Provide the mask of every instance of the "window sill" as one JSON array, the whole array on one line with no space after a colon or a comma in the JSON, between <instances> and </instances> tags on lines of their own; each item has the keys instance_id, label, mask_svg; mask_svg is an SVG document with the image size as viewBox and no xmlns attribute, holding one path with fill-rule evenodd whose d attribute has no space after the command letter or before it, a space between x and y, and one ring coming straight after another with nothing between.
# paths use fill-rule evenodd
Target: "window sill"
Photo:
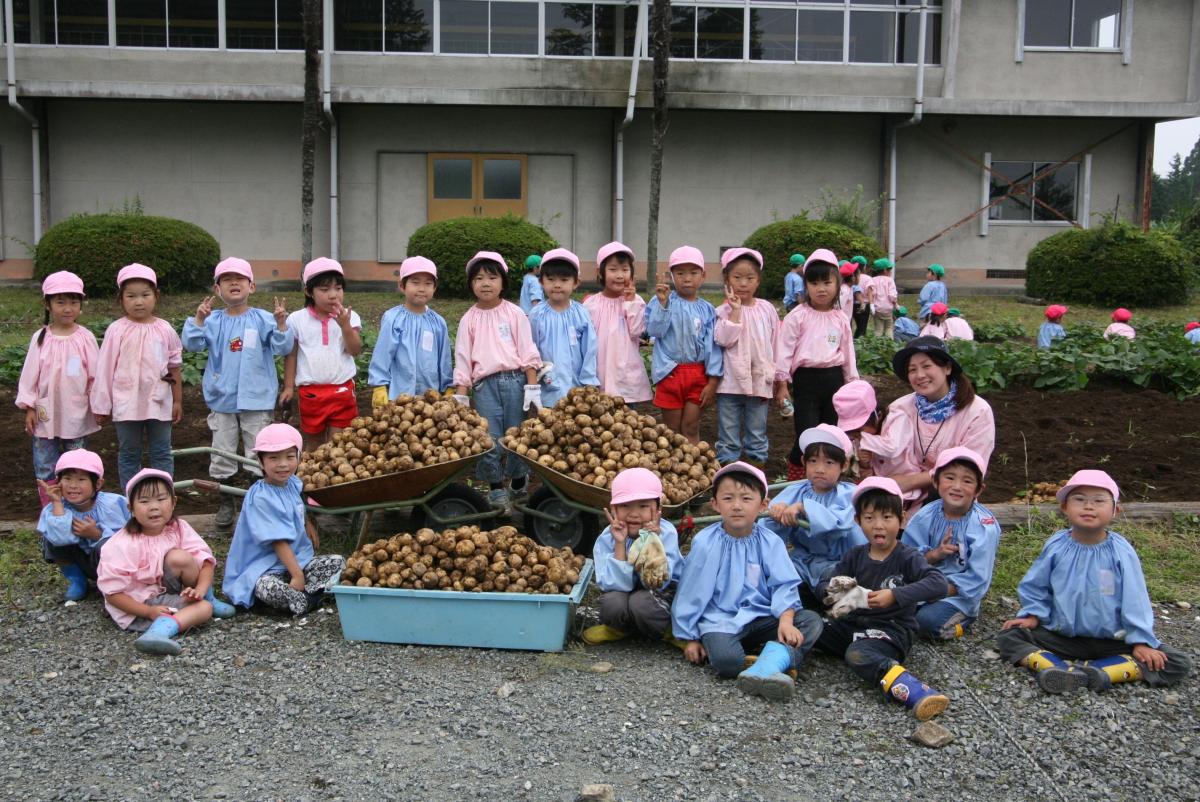
<instances>
[{"instance_id":1,"label":"window sill","mask_svg":"<svg viewBox=\"0 0 1200 802\"><path fill-rule=\"evenodd\" d=\"M1070 228L1075 226L1077 221L1070 222L1062 221L1034 221L1006 220L988 219L988 226L1013 227L1039 227L1062 228Z\"/></svg>"},{"instance_id":2,"label":"window sill","mask_svg":"<svg viewBox=\"0 0 1200 802\"><path fill-rule=\"evenodd\" d=\"M1111 48L1073 47L1045 46L1031 46L1027 45L1022 49L1026 52L1050 52L1083 53L1121 54L1123 52L1121 48Z\"/></svg>"}]
</instances>

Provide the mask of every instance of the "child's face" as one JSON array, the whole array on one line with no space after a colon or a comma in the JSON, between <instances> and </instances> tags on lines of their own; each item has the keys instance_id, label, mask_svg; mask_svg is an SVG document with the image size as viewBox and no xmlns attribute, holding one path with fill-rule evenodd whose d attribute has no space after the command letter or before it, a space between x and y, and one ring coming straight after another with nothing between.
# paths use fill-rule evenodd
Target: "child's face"
<instances>
[{"instance_id":1,"label":"child's face","mask_svg":"<svg viewBox=\"0 0 1200 802\"><path fill-rule=\"evenodd\" d=\"M342 309L344 298L344 287L332 280L313 287L311 295L316 310L326 315L335 315Z\"/></svg>"},{"instance_id":2,"label":"child's face","mask_svg":"<svg viewBox=\"0 0 1200 802\"><path fill-rule=\"evenodd\" d=\"M1072 528L1090 532L1106 530L1117 512L1117 506L1110 492L1100 487L1080 486L1071 490L1060 507Z\"/></svg>"},{"instance_id":3,"label":"child's face","mask_svg":"<svg viewBox=\"0 0 1200 802\"><path fill-rule=\"evenodd\" d=\"M939 276L932 271L927 271L927 280L932 281L939 280Z\"/></svg>"},{"instance_id":4,"label":"child's face","mask_svg":"<svg viewBox=\"0 0 1200 802\"><path fill-rule=\"evenodd\" d=\"M870 546L877 549L890 549L896 542L901 526L900 518L892 511L866 507L857 515L857 520L867 539Z\"/></svg>"},{"instance_id":5,"label":"child's face","mask_svg":"<svg viewBox=\"0 0 1200 802\"><path fill-rule=\"evenodd\" d=\"M659 506L657 502L652 500L639 500L623 504L615 505L614 510L618 521L626 525L629 532L636 535L637 531L650 523L657 521L659 517Z\"/></svg>"},{"instance_id":6,"label":"child's face","mask_svg":"<svg viewBox=\"0 0 1200 802\"><path fill-rule=\"evenodd\" d=\"M174 494L162 484L156 484L149 487L138 487L130 504L131 512L146 534L159 534L172 516L176 501Z\"/></svg>"},{"instance_id":7,"label":"child's face","mask_svg":"<svg viewBox=\"0 0 1200 802\"><path fill-rule=\"evenodd\" d=\"M502 280L499 275L486 269L479 269L471 281L471 289L477 300L486 304L497 302L501 299L502 285Z\"/></svg>"},{"instance_id":8,"label":"child's face","mask_svg":"<svg viewBox=\"0 0 1200 802\"><path fill-rule=\"evenodd\" d=\"M837 485L841 475L848 466L822 453L816 453L810 458L805 458L806 477L812 484L814 490L820 493L827 493Z\"/></svg>"},{"instance_id":9,"label":"child's face","mask_svg":"<svg viewBox=\"0 0 1200 802\"><path fill-rule=\"evenodd\" d=\"M75 506L88 503L99 488L102 481L93 484L94 479L90 473L74 469L69 469L59 474L58 480L65 500Z\"/></svg>"},{"instance_id":10,"label":"child's face","mask_svg":"<svg viewBox=\"0 0 1200 802\"><path fill-rule=\"evenodd\" d=\"M242 276L231 272L220 276L215 286L215 292L228 307L239 307L246 304L249 296L255 289L255 283Z\"/></svg>"},{"instance_id":11,"label":"child's face","mask_svg":"<svg viewBox=\"0 0 1200 802\"><path fill-rule=\"evenodd\" d=\"M974 470L964 465L950 464L937 473L937 490L942 499L945 510L953 514L961 515L969 511L975 501L983 490L983 486L979 481Z\"/></svg>"},{"instance_id":12,"label":"child's face","mask_svg":"<svg viewBox=\"0 0 1200 802\"><path fill-rule=\"evenodd\" d=\"M674 267L670 271L676 292L681 298L690 299L695 298L704 280L704 271L700 266L684 264Z\"/></svg>"},{"instance_id":13,"label":"child's face","mask_svg":"<svg viewBox=\"0 0 1200 802\"><path fill-rule=\"evenodd\" d=\"M732 264L726 275L726 285L743 303L752 303L760 282L760 274L752 261L745 259L739 259Z\"/></svg>"},{"instance_id":14,"label":"child's face","mask_svg":"<svg viewBox=\"0 0 1200 802\"><path fill-rule=\"evenodd\" d=\"M260 457L264 475L268 482L275 485L285 485L296 471L298 464L298 456L295 448L290 448L282 451L261 453Z\"/></svg>"},{"instance_id":15,"label":"child's face","mask_svg":"<svg viewBox=\"0 0 1200 802\"><path fill-rule=\"evenodd\" d=\"M407 305L414 308L425 308L433 298L436 290L436 280L430 275L423 273L417 273L407 277L402 287Z\"/></svg>"},{"instance_id":16,"label":"child's face","mask_svg":"<svg viewBox=\"0 0 1200 802\"><path fill-rule=\"evenodd\" d=\"M623 293L625 289L633 280L633 267L629 262L621 260L617 257L611 257L605 262L604 273L604 291L616 295Z\"/></svg>"},{"instance_id":17,"label":"child's face","mask_svg":"<svg viewBox=\"0 0 1200 802\"><path fill-rule=\"evenodd\" d=\"M74 324L80 314L82 304L80 299L76 296L68 294L58 294L51 297L48 302L48 306L52 325L69 326Z\"/></svg>"},{"instance_id":18,"label":"child's face","mask_svg":"<svg viewBox=\"0 0 1200 802\"><path fill-rule=\"evenodd\" d=\"M767 501L760 489L723 477L714 492L712 500L712 507L722 518L722 525L727 533L736 537L748 536L752 531L755 521L767 508Z\"/></svg>"},{"instance_id":19,"label":"child's face","mask_svg":"<svg viewBox=\"0 0 1200 802\"><path fill-rule=\"evenodd\" d=\"M131 279L125 283L121 291L121 303L124 313L131 319L139 321L148 320L153 317L157 299L156 287L147 281L136 279Z\"/></svg>"},{"instance_id":20,"label":"child's face","mask_svg":"<svg viewBox=\"0 0 1200 802\"><path fill-rule=\"evenodd\" d=\"M569 304L572 293L578 285L578 278L573 276L550 276L542 275L541 281L547 300L557 306L563 306Z\"/></svg>"},{"instance_id":21,"label":"child's face","mask_svg":"<svg viewBox=\"0 0 1200 802\"><path fill-rule=\"evenodd\" d=\"M831 309L839 294L839 285L837 276L831 275L823 279L814 281L806 278L805 283L806 294L813 308L820 310L826 310Z\"/></svg>"}]
</instances>

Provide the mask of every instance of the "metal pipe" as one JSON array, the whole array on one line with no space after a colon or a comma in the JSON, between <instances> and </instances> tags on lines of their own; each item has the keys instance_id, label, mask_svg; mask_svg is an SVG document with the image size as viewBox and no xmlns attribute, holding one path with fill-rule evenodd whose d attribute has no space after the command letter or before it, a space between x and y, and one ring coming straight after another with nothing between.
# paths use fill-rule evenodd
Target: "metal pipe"
<instances>
[{"instance_id":1,"label":"metal pipe","mask_svg":"<svg viewBox=\"0 0 1200 802\"><path fill-rule=\"evenodd\" d=\"M338 157L338 123L332 109L331 64L334 45L333 14L333 0L324 0L323 7L322 93L323 97L323 112L329 126L330 162L330 236L329 256L335 260L339 259Z\"/></svg>"},{"instance_id":2,"label":"metal pipe","mask_svg":"<svg viewBox=\"0 0 1200 802\"><path fill-rule=\"evenodd\" d=\"M910 118L894 125L889 132L888 244L888 256L894 263L896 252L897 156L898 152L896 131L902 128L918 125L923 119L926 29L927 22L928 0L922 0L919 11L918 42L918 56L916 86L913 112Z\"/></svg>"},{"instance_id":3,"label":"metal pipe","mask_svg":"<svg viewBox=\"0 0 1200 802\"><path fill-rule=\"evenodd\" d=\"M42 199L42 192L40 154L40 126L38 118L22 105L17 98L17 87L15 75L14 33L13 14L13 0L4 0L6 63L6 75L9 106L23 116L31 124L32 164L32 203L33 243L40 241L42 217L41 213Z\"/></svg>"},{"instance_id":4,"label":"metal pipe","mask_svg":"<svg viewBox=\"0 0 1200 802\"><path fill-rule=\"evenodd\" d=\"M647 0L639 0L637 23L634 43L629 87L628 91L625 116L617 128L616 137L614 203L614 240L623 241L624 175L624 134L634 117L640 61L646 46L646 15Z\"/></svg>"}]
</instances>

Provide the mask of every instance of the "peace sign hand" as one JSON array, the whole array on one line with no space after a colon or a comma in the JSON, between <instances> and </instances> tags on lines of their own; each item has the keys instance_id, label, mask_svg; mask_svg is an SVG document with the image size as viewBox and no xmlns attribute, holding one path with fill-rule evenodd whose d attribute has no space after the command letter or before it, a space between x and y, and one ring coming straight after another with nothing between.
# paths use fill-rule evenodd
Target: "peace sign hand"
<instances>
[{"instance_id":1,"label":"peace sign hand","mask_svg":"<svg viewBox=\"0 0 1200 802\"><path fill-rule=\"evenodd\" d=\"M280 330L286 330L286 322L288 315L283 299L279 297L274 297L274 310L273 315Z\"/></svg>"},{"instance_id":2,"label":"peace sign hand","mask_svg":"<svg viewBox=\"0 0 1200 802\"><path fill-rule=\"evenodd\" d=\"M610 532L616 544L622 544L628 539L628 529L625 523L617 519L615 509L610 507L603 510L609 523Z\"/></svg>"},{"instance_id":3,"label":"peace sign hand","mask_svg":"<svg viewBox=\"0 0 1200 802\"><path fill-rule=\"evenodd\" d=\"M215 296L209 296L200 303L197 308L195 318L198 326L202 326L213 310L213 304L215 300Z\"/></svg>"}]
</instances>

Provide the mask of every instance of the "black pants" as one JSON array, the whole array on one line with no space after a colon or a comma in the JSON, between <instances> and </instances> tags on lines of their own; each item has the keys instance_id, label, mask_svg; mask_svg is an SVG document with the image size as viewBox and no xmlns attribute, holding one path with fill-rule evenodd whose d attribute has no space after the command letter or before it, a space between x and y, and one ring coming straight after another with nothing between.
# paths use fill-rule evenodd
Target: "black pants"
<instances>
[{"instance_id":1,"label":"black pants","mask_svg":"<svg viewBox=\"0 0 1200 802\"><path fill-rule=\"evenodd\" d=\"M855 307L853 311L852 320L854 324L854 338L860 338L866 334L871 314L869 305L865 304L860 308Z\"/></svg>"},{"instance_id":2,"label":"black pants","mask_svg":"<svg viewBox=\"0 0 1200 802\"><path fill-rule=\"evenodd\" d=\"M816 645L817 650L843 659L856 674L869 683L877 683L892 666L905 660L912 645L913 633L908 628L889 621L868 622L857 620L828 620Z\"/></svg>"},{"instance_id":3,"label":"black pants","mask_svg":"<svg viewBox=\"0 0 1200 802\"><path fill-rule=\"evenodd\" d=\"M1121 655L1132 655L1132 646L1119 640L1085 637L1069 637L1040 626L1033 629L1015 628L1001 631L996 638L997 649L1006 661L1016 663L1035 651L1045 650L1065 660L1092 660ZM1167 656L1167 663L1161 671L1150 671L1144 664L1138 663L1146 684L1157 687L1173 685L1187 676L1191 668L1191 660L1188 655L1172 647L1163 644L1157 648Z\"/></svg>"},{"instance_id":4,"label":"black pants","mask_svg":"<svg viewBox=\"0 0 1200 802\"><path fill-rule=\"evenodd\" d=\"M792 393L795 410L793 418L796 438L788 457L790 463L798 465L804 460L798 445L800 433L821 423L836 425L838 418L832 399L837 390L843 385L843 373L841 365L827 368L797 368L792 377Z\"/></svg>"}]
</instances>

